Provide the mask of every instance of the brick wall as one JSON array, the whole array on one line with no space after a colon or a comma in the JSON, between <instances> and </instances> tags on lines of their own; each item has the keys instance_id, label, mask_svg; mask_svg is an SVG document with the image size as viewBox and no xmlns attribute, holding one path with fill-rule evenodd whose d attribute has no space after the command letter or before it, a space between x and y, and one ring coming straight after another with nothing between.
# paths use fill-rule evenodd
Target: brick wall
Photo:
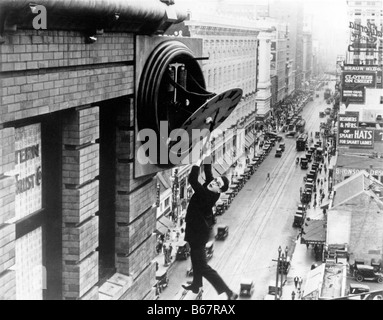
<instances>
[{"instance_id":1,"label":"brick wall","mask_svg":"<svg viewBox=\"0 0 383 320\"><path fill-rule=\"evenodd\" d=\"M98 290L98 218L96 214L98 210L99 184L97 177L99 173L99 146L96 141L99 137L99 102L134 95L134 34L118 33L98 35L98 41L92 44L85 44L83 33L73 31L31 30L19 30L14 33L4 35L5 43L0 46L0 125L58 112L63 120L62 177L62 273L63 299L101 299ZM130 98L129 103L118 116L116 154L116 184L117 220L121 237L116 235L116 248L126 261L116 261L116 268L135 275L135 280L121 293L132 299L149 299L153 294L152 286L155 280L155 270L150 261L154 248L152 232L155 228L155 211L151 210L155 195L155 183L152 176L133 179L134 150L134 99ZM6 221L14 216L14 177L1 176L14 167L14 128L0 130L0 229ZM0 298L15 298L15 273L6 269L0 275L0 283L8 283L0 288ZM11 259L3 265L8 266Z\"/></svg>"},{"instance_id":2,"label":"brick wall","mask_svg":"<svg viewBox=\"0 0 383 320\"><path fill-rule=\"evenodd\" d=\"M148 267L145 268L133 284L123 295L119 300L127 300L144 299L149 295L153 295L152 289L155 283L155 279L156 269L155 263L151 263Z\"/></svg>"},{"instance_id":3,"label":"brick wall","mask_svg":"<svg viewBox=\"0 0 383 320\"><path fill-rule=\"evenodd\" d=\"M14 300L16 297L16 282L15 271L9 270L15 263L15 225L7 223L8 220L15 217L15 180L14 176L6 176L7 172L13 170L15 165L15 143L14 128L1 128L0 131L0 300Z\"/></svg>"},{"instance_id":4,"label":"brick wall","mask_svg":"<svg viewBox=\"0 0 383 320\"><path fill-rule=\"evenodd\" d=\"M116 266L117 272L132 276L135 281L124 296L128 296L134 299L142 299L146 296L150 295L152 285L144 287L141 290L135 289L137 285L145 280L148 275L144 270L148 267L155 256L155 237L153 233L155 229L156 221L156 210L152 207L155 201L156 193L156 182L152 175L134 179L134 132L133 103L130 103L129 107L121 111L117 118L116 147L117 160L116 173L116 236L115 240L116 256Z\"/></svg>"},{"instance_id":5,"label":"brick wall","mask_svg":"<svg viewBox=\"0 0 383 320\"><path fill-rule=\"evenodd\" d=\"M98 202L96 196L98 192L98 182L96 178L99 173L99 145L95 142L99 137L99 129L98 107L73 109L63 121L63 169L62 173L63 191L62 201L63 205L63 227L62 231L63 265L63 298L68 299L79 299L96 285L98 281L98 254L96 250L98 246L98 217L94 215L98 210Z\"/></svg>"},{"instance_id":6,"label":"brick wall","mask_svg":"<svg viewBox=\"0 0 383 320\"><path fill-rule=\"evenodd\" d=\"M133 66L129 61L133 61L134 55L133 34L109 34L99 35L96 44L85 44L84 35L78 32L58 31L22 30L14 34L5 36L6 42L0 46L0 92L1 98L0 123L36 116L117 97L134 93L133 86L134 77Z\"/></svg>"}]
</instances>

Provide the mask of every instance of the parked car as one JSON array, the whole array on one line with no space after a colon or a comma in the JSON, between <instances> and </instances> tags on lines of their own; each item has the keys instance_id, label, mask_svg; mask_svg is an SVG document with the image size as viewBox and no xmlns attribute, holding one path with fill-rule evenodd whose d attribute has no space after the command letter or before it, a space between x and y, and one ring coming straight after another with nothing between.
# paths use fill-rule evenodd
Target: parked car
<instances>
[{"instance_id":1,"label":"parked car","mask_svg":"<svg viewBox=\"0 0 383 320\"><path fill-rule=\"evenodd\" d=\"M349 287L349 294L354 294L365 293L370 291L370 287L366 285L362 284L357 284L351 283Z\"/></svg>"},{"instance_id":2,"label":"parked car","mask_svg":"<svg viewBox=\"0 0 383 320\"><path fill-rule=\"evenodd\" d=\"M357 264L355 265L354 266L354 276L356 281L361 282L366 280L369 281L376 281L379 283L383 283L383 274L379 272L374 271L374 267L366 265Z\"/></svg>"},{"instance_id":3,"label":"parked car","mask_svg":"<svg viewBox=\"0 0 383 320\"><path fill-rule=\"evenodd\" d=\"M249 279L242 279L241 283L240 284L240 292L239 294L242 298L244 296L251 297L254 291L254 284L253 280Z\"/></svg>"}]
</instances>

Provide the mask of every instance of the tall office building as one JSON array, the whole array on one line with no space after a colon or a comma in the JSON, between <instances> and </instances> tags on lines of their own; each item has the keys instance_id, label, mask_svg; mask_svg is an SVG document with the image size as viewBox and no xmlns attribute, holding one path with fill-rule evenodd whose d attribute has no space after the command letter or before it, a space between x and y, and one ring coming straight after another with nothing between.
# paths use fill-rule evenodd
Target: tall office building
<instances>
[{"instance_id":1,"label":"tall office building","mask_svg":"<svg viewBox=\"0 0 383 320\"><path fill-rule=\"evenodd\" d=\"M377 1L347 1L348 9L349 31L349 48L347 55L347 63L352 64L375 65L382 66L383 36L382 38L383 22L383 0Z\"/></svg>"},{"instance_id":2,"label":"tall office building","mask_svg":"<svg viewBox=\"0 0 383 320\"><path fill-rule=\"evenodd\" d=\"M288 24L287 56L287 60L289 64L290 72L293 79L288 84L293 86L296 91L302 88L303 76L303 2L299 1L270 0L269 5L269 16L287 24Z\"/></svg>"}]
</instances>

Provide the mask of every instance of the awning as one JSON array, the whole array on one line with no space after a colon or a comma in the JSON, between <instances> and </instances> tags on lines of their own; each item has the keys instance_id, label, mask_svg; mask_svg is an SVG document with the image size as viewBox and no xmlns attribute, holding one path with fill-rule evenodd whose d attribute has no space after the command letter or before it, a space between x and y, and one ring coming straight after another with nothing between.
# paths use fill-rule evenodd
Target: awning
<instances>
[{"instance_id":1,"label":"awning","mask_svg":"<svg viewBox=\"0 0 383 320\"><path fill-rule=\"evenodd\" d=\"M304 223L303 234L302 232L301 243L304 244L324 244L326 240L326 221L322 220L314 220L310 219L312 220L308 220Z\"/></svg>"},{"instance_id":2,"label":"awning","mask_svg":"<svg viewBox=\"0 0 383 320\"><path fill-rule=\"evenodd\" d=\"M164 216L163 216L157 220L160 223L165 227L168 229L172 229L174 227L174 223L171 220Z\"/></svg>"},{"instance_id":3,"label":"awning","mask_svg":"<svg viewBox=\"0 0 383 320\"><path fill-rule=\"evenodd\" d=\"M156 229L155 231L160 234L166 234L166 233L168 229L167 227L166 227L158 221L156 223Z\"/></svg>"},{"instance_id":4,"label":"awning","mask_svg":"<svg viewBox=\"0 0 383 320\"><path fill-rule=\"evenodd\" d=\"M309 271L306 278L304 290L304 294L302 298L302 300L314 300L318 298L323 281L323 279L325 264L321 264L321 265L312 270Z\"/></svg>"},{"instance_id":5,"label":"awning","mask_svg":"<svg viewBox=\"0 0 383 320\"><path fill-rule=\"evenodd\" d=\"M225 172L223 165L222 166L219 162L215 162L212 166L213 168L216 172L217 173L220 175L223 175Z\"/></svg>"},{"instance_id":6,"label":"awning","mask_svg":"<svg viewBox=\"0 0 383 320\"><path fill-rule=\"evenodd\" d=\"M245 146L246 148L250 148L253 144L254 140L253 137L249 136L245 136Z\"/></svg>"},{"instance_id":7,"label":"awning","mask_svg":"<svg viewBox=\"0 0 383 320\"><path fill-rule=\"evenodd\" d=\"M331 199L328 199L324 201L320 206L321 209L328 209L329 207L330 201L331 203Z\"/></svg>"}]
</instances>

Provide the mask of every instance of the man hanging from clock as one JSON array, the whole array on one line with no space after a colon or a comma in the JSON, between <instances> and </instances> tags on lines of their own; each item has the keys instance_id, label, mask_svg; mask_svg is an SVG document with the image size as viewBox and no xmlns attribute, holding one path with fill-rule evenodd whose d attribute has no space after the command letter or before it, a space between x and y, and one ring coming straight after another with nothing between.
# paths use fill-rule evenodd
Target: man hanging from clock
<instances>
[{"instance_id":1,"label":"man hanging from clock","mask_svg":"<svg viewBox=\"0 0 383 320\"><path fill-rule=\"evenodd\" d=\"M205 249L205 245L212 238L213 216L212 208L220 197L220 193L227 191L230 182L226 176L213 177L211 167L211 158L207 149L207 142L203 149L203 155L192 168L188 180L194 191L188 206L185 220L186 224L185 239L189 243L193 273L193 281L188 285L181 285L186 290L190 290L194 293L197 294L202 286L202 278L207 279L214 287L218 294L226 293L228 300L237 300L238 294L232 291L217 272L207 264ZM198 179L202 162L205 174L205 183L201 184ZM210 135L207 140L209 142Z\"/></svg>"}]
</instances>

